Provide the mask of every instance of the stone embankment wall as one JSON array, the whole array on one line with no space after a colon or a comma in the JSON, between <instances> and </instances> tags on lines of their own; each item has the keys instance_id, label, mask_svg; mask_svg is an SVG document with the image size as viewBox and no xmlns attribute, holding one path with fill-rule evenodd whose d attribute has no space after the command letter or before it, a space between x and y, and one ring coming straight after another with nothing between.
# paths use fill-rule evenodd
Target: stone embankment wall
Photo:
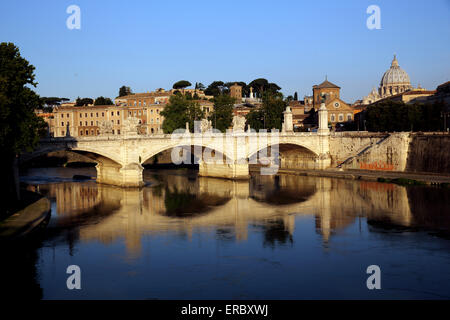
<instances>
[{"instance_id":1,"label":"stone embankment wall","mask_svg":"<svg viewBox=\"0 0 450 320\"><path fill-rule=\"evenodd\" d=\"M434 133L412 134L411 139L406 166L406 171L411 172L426 172L450 174L450 134Z\"/></svg>"},{"instance_id":2,"label":"stone embankment wall","mask_svg":"<svg viewBox=\"0 0 450 320\"><path fill-rule=\"evenodd\" d=\"M332 163L332 167L335 167L346 161L350 161L354 157L361 153L369 147L387 137L389 135L385 133L354 132L340 132L336 133L332 133L330 137L330 154Z\"/></svg>"},{"instance_id":3,"label":"stone embankment wall","mask_svg":"<svg viewBox=\"0 0 450 320\"><path fill-rule=\"evenodd\" d=\"M342 133L345 135L340 137L332 136L330 142L330 154L333 161L332 166L336 166L340 165L344 168L349 169L362 169L367 170L390 171L422 172L450 174L450 135L439 133L415 133L404 132L400 133L380 134Z\"/></svg>"}]
</instances>

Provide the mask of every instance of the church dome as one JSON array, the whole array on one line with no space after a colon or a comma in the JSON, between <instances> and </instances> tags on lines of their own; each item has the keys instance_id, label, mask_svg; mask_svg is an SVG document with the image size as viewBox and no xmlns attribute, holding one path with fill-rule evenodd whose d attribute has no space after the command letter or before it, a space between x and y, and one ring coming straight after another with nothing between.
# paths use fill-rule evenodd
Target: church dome
<instances>
[{"instance_id":1,"label":"church dome","mask_svg":"<svg viewBox=\"0 0 450 320\"><path fill-rule=\"evenodd\" d=\"M401 68L400 68L396 57L394 54L394 58L391 64L391 67L384 74L381 80L381 81L380 85L383 86L395 84L406 84L410 85L410 79L407 73Z\"/></svg>"}]
</instances>

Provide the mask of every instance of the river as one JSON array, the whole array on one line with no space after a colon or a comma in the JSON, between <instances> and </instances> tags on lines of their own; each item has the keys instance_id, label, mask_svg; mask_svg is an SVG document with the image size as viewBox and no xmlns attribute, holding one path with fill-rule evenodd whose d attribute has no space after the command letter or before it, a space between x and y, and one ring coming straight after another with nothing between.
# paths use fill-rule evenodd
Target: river
<instances>
[{"instance_id":1,"label":"river","mask_svg":"<svg viewBox=\"0 0 450 320\"><path fill-rule=\"evenodd\" d=\"M235 181L198 177L195 170L144 170L144 178L148 186L141 189L127 189L97 184L93 181L73 181L73 174L95 175L95 168L34 168L25 172L21 180L50 199L52 204L51 215L46 225L28 240L2 251L2 288L12 295L42 299L450 299L450 189L421 186L405 187L393 184L351 180L284 175L270 176L252 175L250 181ZM78 265L81 271L81 290L68 290L66 269L69 265ZM367 268L372 265L380 266L381 290L368 290L366 283L368 277Z\"/></svg>"}]
</instances>

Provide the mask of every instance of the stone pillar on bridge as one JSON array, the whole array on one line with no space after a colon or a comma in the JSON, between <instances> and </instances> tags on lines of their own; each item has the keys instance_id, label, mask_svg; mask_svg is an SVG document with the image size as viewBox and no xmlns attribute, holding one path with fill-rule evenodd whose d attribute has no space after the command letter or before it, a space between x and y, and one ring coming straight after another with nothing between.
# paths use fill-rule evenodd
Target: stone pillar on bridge
<instances>
[{"instance_id":1,"label":"stone pillar on bridge","mask_svg":"<svg viewBox=\"0 0 450 320\"><path fill-rule=\"evenodd\" d=\"M289 106L287 106L285 111L283 113L284 117L283 128L283 132L293 132L293 117L292 112Z\"/></svg>"},{"instance_id":2,"label":"stone pillar on bridge","mask_svg":"<svg viewBox=\"0 0 450 320\"><path fill-rule=\"evenodd\" d=\"M140 163L132 163L122 167L111 164L98 163L96 167L97 173L97 177L96 181L99 183L114 185L122 187L141 187L144 185L143 176L143 171L144 169Z\"/></svg>"},{"instance_id":3,"label":"stone pillar on bridge","mask_svg":"<svg viewBox=\"0 0 450 320\"><path fill-rule=\"evenodd\" d=\"M213 177L231 179L239 180L240 179L249 179L249 170L248 163L238 163L234 161L233 163L225 163L221 164L213 163L209 163L202 160L199 164L199 176L209 177Z\"/></svg>"},{"instance_id":4,"label":"stone pillar on bridge","mask_svg":"<svg viewBox=\"0 0 450 320\"><path fill-rule=\"evenodd\" d=\"M329 151L330 135L330 131L328 127L328 112L326 106L325 108L325 103L322 102L318 112L319 122L318 134L319 136L319 141L320 147L319 145L320 152L319 156L317 160L318 168L323 169L330 167L331 163L330 150Z\"/></svg>"}]
</instances>

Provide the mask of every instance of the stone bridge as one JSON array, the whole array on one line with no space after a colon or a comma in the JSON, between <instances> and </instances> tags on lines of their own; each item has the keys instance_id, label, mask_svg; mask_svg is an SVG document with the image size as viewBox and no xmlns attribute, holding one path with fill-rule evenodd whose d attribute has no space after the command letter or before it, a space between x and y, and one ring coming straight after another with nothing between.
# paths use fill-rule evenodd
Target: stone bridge
<instances>
[{"instance_id":1,"label":"stone bridge","mask_svg":"<svg viewBox=\"0 0 450 320\"><path fill-rule=\"evenodd\" d=\"M166 135L139 135L135 134L113 135L103 135L88 137L79 137L49 138L41 140L39 145L32 153L24 154L20 157L20 162L24 162L36 157L55 151L64 150L75 152L83 155L97 162L97 182L127 187L138 187L143 185L143 163L158 154L167 150L172 150L172 160L176 163L190 163L192 153L199 165L199 175L204 176L237 179L244 179L249 177L249 164L265 164L268 174L276 172L279 166L277 154L281 155L282 164L287 158L282 156L293 153L302 155L305 162L311 168L322 169L330 166L329 143L329 134L311 133L277 132L258 133L257 132L230 132L226 134L209 132L203 133L189 133Z\"/></svg>"},{"instance_id":2,"label":"stone bridge","mask_svg":"<svg viewBox=\"0 0 450 320\"><path fill-rule=\"evenodd\" d=\"M129 119L122 135L113 135L105 129L100 135L89 137L69 137L45 139L41 141L38 147L34 152L22 155L20 161L23 162L35 157L55 151L66 150L82 154L97 162L97 182L127 187L139 187L144 185L142 164L154 156L167 150L172 150L172 161L177 164L184 163L190 163L192 153L199 165L199 175L204 176L234 179L245 179L249 177L249 164L258 164L263 165L260 172L264 175L275 174L278 170L281 157L281 166L288 166L292 163L314 169L323 169L331 165L330 148L330 133L328 127L328 120L327 111L323 103L319 110L319 128L317 133L293 133L292 114L288 106L284 114L283 132L274 131L257 133L253 130L244 131L242 124L238 125L233 124L233 130L229 130L225 133L215 132L211 129L198 132L190 133L188 128L169 135L138 135L137 119Z\"/></svg>"}]
</instances>

